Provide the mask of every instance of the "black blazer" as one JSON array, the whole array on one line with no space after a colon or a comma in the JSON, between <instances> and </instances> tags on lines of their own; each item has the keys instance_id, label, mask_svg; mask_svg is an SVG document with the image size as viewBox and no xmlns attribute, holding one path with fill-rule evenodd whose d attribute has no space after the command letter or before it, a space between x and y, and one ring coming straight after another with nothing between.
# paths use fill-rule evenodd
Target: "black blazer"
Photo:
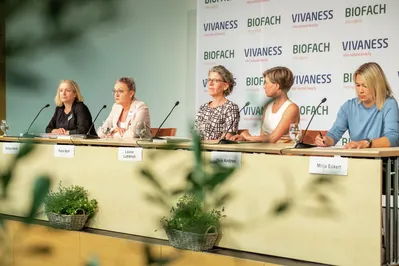
<instances>
[{"instance_id":1,"label":"black blazer","mask_svg":"<svg viewBox=\"0 0 399 266\"><path fill-rule=\"evenodd\" d=\"M64 105L60 107L56 107L55 112L46 129L46 133L51 133L52 129L63 128L66 130L69 130L69 135L76 134L86 134L92 124L92 117L88 108L83 102L79 102L75 100L72 106L71 111L66 115L64 111L65 107ZM90 135L94 135L97 136L94 125L90 131Z\"/></svg>"}]
</instances>

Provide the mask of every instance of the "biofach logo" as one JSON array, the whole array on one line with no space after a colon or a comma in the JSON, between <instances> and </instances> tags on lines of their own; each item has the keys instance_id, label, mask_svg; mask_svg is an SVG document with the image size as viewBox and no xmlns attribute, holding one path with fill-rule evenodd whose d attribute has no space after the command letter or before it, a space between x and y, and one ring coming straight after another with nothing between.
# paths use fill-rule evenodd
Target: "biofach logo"
<instances>
[{"instance_id":1,"label":"biofach logo","mask_svg":"<svg viewBox=\"0 0 399 266\"><path fill-rule=\"evenodd\" d=\"M245 85L248 86L263 86L264 84L264 77L262 76L258 77L246 77L245 81Z\"/></svg>"},{"instance_id":2,"label":"biofach logo","mask_svg":"<svg viewBox=\"0 0 399 266\"><path fill-rule=\"evenodd\" d=\"M369 16L374 15L385 14L387 11L387 5L385 4L377 4L375 5L368 5L355 7L351 7L345 8L345 17L352 17Z\"/></svg>"},{"instance_id":3,"label":"biofach logo","mask_svg":"<svg viewBox=\"0 0 399 266\"><path fill-rule=\"evenodd\" d=\"M238 20L229 20L227 21L209 22L203 24L204 30L205 31L207 32L212 31L226 30L230 30L238 28Z\"/></svg>"},{"instance_id":4,"label":"biofach logo","mask_svg":"<svg viewBox=\"0 0 399 266\"><path fill-rule=\"evenodd\" d=\"M244 49L244 53L245 57L257 57L274 56L281 55L282 53L282 46L270 46L266 47L248 48L246 48Z\"/></svg>"},{"instance_id":5,"label":"biofach logo","mask_svg":"<svg viewBox=\"0 0 399 266\"><path fill-rule=\"evenodd\" d=\"M293 47L293 54L298 54L315 53L319 53L330 52L331 47L330 42L323 42L319 43L315 43L299 44L294 44Z\"/></svg>"},{"instance_id":6,"label":"biofach logo","mask_svg":"<svg viewBox=\"0 0 399 266\"><path fill-rule=\"evenodd\" d=\"M326 105L321 105L318 109L317 106L312 105L308 105L306 106L300 106L300 115L312 115L316 112L317 115L328 115L328 106Z\"/></svg>"},{"instance_id":7,"label":"biofach logo","mask_svg":"<svg viewBox=\"0 0 399 266\"><path fill-rule=\"evenodd\" d=\"M343 83L352 83L353 81L353 77L352 73L343 73Z\"/></svg>"},{"instance_id":8,"label":"biofach logo","mask_svg":"<svg viewBox=\"0 0 399 266\"><path fill-rule=\"evenodd\" d=\"M299 85L310 84L326 84L331 83L332 80L331 79L332 74L313 74L309 75L297 75L294 77L295 81L295 84Z\"/></svg>"},{"instance_id":9,"label":"biofach logo","mask_svg":"<svg viewBox=\"0 0 399 266\"><path fill-rule=\"evenodd\" d=\"M212 4L219 3L228 2L232 2L232 0L205 0L205 4Z\"/></svg>"},{"instance_id":10,"label":"biofach logo","mask_svg":"<svg viewBox=\"0 0 399 266\"><path fill-rule=\"evenodd\" d=\"M203 56L204 60L208 60L225 59L230 59L234 58L235 54L235 50L234 49L232 50L219 50L205 51Z\"/></svg>"},{"instance_id":11,"label":"biofach logo","mask_svg":"<svg viewBox=\"0 0 399 266\"><path fill-rule=\"evenodd\" d=\"M268 26L281 24L281 15L277 16L272 16L262 17L248 18L247 21L247 26L248 28L255 27L263 27Z\"/></svg>"},{"instance_id":12,"label":"biofach logo","mask_svg":"<svg viewBox=\"0 0 399 266\"><path fill-rule=\"evenodd\" d=\"M319 11L300 13L292 14L292 22L295 23L311 22L327 20L333 19L334 15L333 14L333 10L321 10L323 11Z\"/></svg>"},{"instance_id":13,"label":"biofach logo","mask_svg":"<svg viewBox=\"0 0 399 266\"><path fill-rule=\"evenodd\" d=\"M360 40L348 41L343 41L342 43L342 47L344 51L361 50L379 49L383 49L388 48L389 44L388 42L388 38L381 38L377 39Z\"/></svg>"}]
</instances>

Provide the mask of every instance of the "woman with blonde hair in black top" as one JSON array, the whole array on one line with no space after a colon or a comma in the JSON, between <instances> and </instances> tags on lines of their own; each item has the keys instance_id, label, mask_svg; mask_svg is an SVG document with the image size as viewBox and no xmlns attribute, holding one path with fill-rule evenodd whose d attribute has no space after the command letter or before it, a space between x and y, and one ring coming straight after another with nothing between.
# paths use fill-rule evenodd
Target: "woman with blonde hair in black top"
<instances>
[{"instance_id":1,"label":"woman with blonde hair in black top","mask_svg":"<svg viewBox=\"0 0 399 266\"><path fill-rule=\"evenodd\" d=\"M86 134L92 124L92 117L88 108L83 102L83 98L78 85L74 80L61 80L57 92L55 99L56 106L55 112L46 129L46 133L51 133L61 135ZM97 135L93 126L90 135Z\"/></svg>"}]
</instances>

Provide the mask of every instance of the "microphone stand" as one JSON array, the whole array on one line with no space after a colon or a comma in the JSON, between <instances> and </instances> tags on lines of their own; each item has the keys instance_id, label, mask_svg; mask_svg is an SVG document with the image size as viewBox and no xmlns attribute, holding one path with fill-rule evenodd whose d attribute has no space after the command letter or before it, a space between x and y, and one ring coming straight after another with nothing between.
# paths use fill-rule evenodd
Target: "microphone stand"
<instances>
[{"instance_id":1,"label":"microphone stand","mask_svg":"<svg viewBox=\"0 0 399 266\"><path fill-rule=\"evenodd\" d=\"M176 101L175 105L173 107L169 113L163 121L157 130L155 136L150 138L149 142L153 142L154 139L163 139L159 137L158 138L158 134L162 126L171 114L177 105L179 105L179 101Z\"/></svg>"},{"instance_id":2,"label":"microphone stand","mask_svg":"<svg viewBox=\"0 0 399 266\"><path fill-rule=\"evenodd\" d=\"M224 135L224 137L223 137L219 140L218 144L238 144L238 142L230 140L228 140L227 141L226 136L231 128L232 128L233 124L232 122L231 124L230 124L228 129ZM239 113L241 113L242 110L246 107L250 105L250 102L246 102L246 104L240 109Z\"/></svg>"},{"instance_id":3,"label":"microphone stand","mask_svg":"<svg viewBox=\"0 0 399 266\"><path fill-rule=\"evenodd\" d=\"M328 99L324 98L322 100L316 108L305 130L300 142L296 143L296 146L295 144L294 148L305 149L309 148L316 147L316 145L303 143L303 141L306 135L308 129L318 109L321 105L322 104Z\"/></svg>"},{"instance_id":4,"label":"microphone stand","mask_svg":"<svg viewBox=\"0 0 399 266\"><path fill-rule=\"evenodd\" d=\"M46 108L47 108L51 105L50 104L46 104L46 105L42 107L38 113L29 126L27 130L21 137L26 138L33 138L37 136L33 134L28 133L31 128L33 124L36 120L42 111L43 110Z\"/></svg>"},{"instance_id":5,"label":"microphone stand","mask_svg":"<svg viewBox=\"0 0 399 266\"><path fill-rule=\"evenodd\" d=\"M95 122L97 119L99 115L102 111L104 109L108 106L104 105L103 106L97 114L88 131L84 137L82 138L85 139L97 139L101 138L96 135L90 135L90 132L91 130L94 126Z\"/></svg>"}]
</instances>

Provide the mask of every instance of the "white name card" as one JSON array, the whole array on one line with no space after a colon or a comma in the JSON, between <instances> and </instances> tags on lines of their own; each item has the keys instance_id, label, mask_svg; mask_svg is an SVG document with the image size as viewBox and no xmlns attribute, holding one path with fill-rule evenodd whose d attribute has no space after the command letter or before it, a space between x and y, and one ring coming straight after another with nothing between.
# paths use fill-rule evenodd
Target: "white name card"
<instances>
[{"instance_id":1,"label":"white name card","mask_svg":"<svg viewBox=\"0 0 399 266\"><path fill-rule=\"evenodd\" d=\"M19 143L3 143L3 154L17 154L19 153L20 145Z\"/></svg>"},{"instance_id":2,"label":"white name card","mask_svg":"<svg viewBox=\"0 0 399 266\"><path fill-rule=\"evenodd\" d=\"M54 145L54 157L67 158L74 158L75 146L71 145Z\"/></svg>"},{"instance_id":3,"label":"white name card","mask_svg":"<svg viewBox=\"0 0 399 266\"><path fill-rule=\"evenodd\" d=\"M241 167L241 160L242 156L241 152L220 152L215 151L211 152L211 161L214 162L218 162L222 165L226 167L230 167L237 168Z\"/></svg>"},{"instance_id":4,"label":"white name card","mask_svg":"<svg viewBox=\"0 0 399 266\"><path fill-rule=\"evenodd\" d=\"M122 148L118 148L118 160L123 161L142 161L142 148L128 148L120 147Z\"/></svg>"},{"instance_id":5,"label":"white name card","mask_svg":"<svg viewBox=\"0 0 399 266\"><path fill-rule=\"evenodd\" d=\"M348 167L348 158L334 157L316 157L312 156L314 157L310 157L309 166L309 173L320 174L341 175L347 175Z\"/></svg>"}]
</instances>

